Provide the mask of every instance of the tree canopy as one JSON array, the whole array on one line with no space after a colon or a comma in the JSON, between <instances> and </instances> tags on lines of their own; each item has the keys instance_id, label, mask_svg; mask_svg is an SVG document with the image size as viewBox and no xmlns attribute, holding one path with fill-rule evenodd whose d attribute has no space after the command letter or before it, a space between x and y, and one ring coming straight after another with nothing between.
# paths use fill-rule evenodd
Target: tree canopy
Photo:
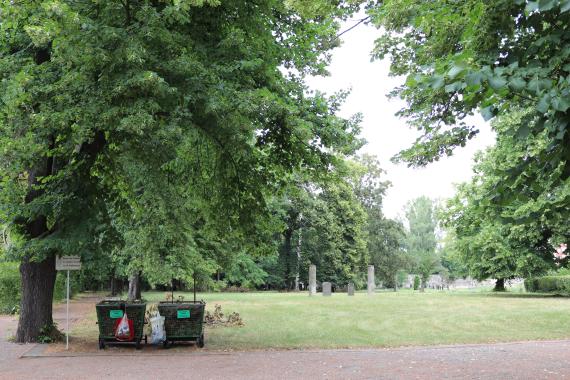
<instances>
[{"instance_id":1,"label":"tree canopy","mask_svg":"<svg viewBox=\"0 0 570 380\"><path fill-rule=\"evenodd\" d=\"M497 135L497 146L478 160L475 181L459 189L458 197L452 202L450 222L458 238L470 247L464 245L466 258L477 277L512 275L527 275L544 269L552 245L567 241L570 236L567 226L569 197L570 155L570 32L570 2L566 0L540 1L512 0L491 1L473 0L459 2L433 1L390 0L369 9L374 24L386 31L377 41L373 55L377 58L390 57L392 74L406 76L405 83L393 91L392 95L401 97L408 105L399 112L420 132L420 136L412 147L401 152L394 159L416 166L425 165L445 155L451 155L456 147L463 146L479 132L468 117L479 111L486 120L493 120L492 126Z\"/></svg>"},{"instance_id":2,"label":"tree canopy","mask_svg":"<svg viewBox=\"0 0 570 380\"><path fill-rule=\"evenodd\" d=\"M54 254L80 254L87 259L97 253L113 254L116 261L127 264L126 271L147 273L152 281L163 282L173 277L192 275L195 269L214 270L206 252L229 241L260 236L256 232L268 217L267 196L283 190L296 172L305 172L316 178L329 175L342 159L360 146L358 119L347 120L334 116L343 98L308 93L303 81L306 74L324 74L340 21L357 9L350 1L330 6L324 1L314 8L297 1L269 1L131 0L98 2L38 1L0 3L0 48L0 163L1 167L0 214L12 237L11 256L22 260L23 296L17 341L33 341L43 325L51 325L51 291L55 275L53 260ZM220 237L204 245L209 236ZM38 308L29 304L39 298Z\"/></svg>"},{"instance_id":3,"label":"tree canopy","mask_svg":"<svg viewBox=\"0 0 570 380\"><path fill-rule=\"evenodd\" d=\"M451 152L457 146L463 145L478 132L476 128L467 124L466 117L479 109L486 118L508 112L514 106L533 106L536 110L541 122L531 126L521 126L512 137L524 139L544 131L548 134L551 153L550 160L567 158L564 141L570 103L567 99L570 86L567 78L570 73L568 40L570 36L570 3L566 1L541 1L507 0L490 2L479 0L471 0L462 2L396 0L383 2L370 11L374 23L386 31L377 41L374 53L375 58L389 57L392 63L391 72L396 75L407 75L406 83L394 91L393 95L401 97L407 101L407 107L399 112L423 133L414 146L397 157L414 165L423 165ZM524 167L529 162L520 162L520 168Z\"/></svg>"},{"instance_id":4,"label":"tree canopy","mask_svg":"<svg viewBox=\"0 0 570 380\"><path fill-rule=\"evenodd\" d=\"M545 140L538 139L530 140L524 143L513 143L512 140L501 138L504 133L521 124L534 111L518 109L498 118L492 125L499 135L497 145L478 155L474 169L474 176L471 182L459 185L456 196L448 201L446 209L443 213L443 222L452 236L452 244L473 278L481 280L486 278L509 279L517 276L525 277L541 273L552 267L551 243L564 241L567 229L561 219L566 210L553 208L546 214L538 214L522 219L530 205L541 207L539 193L543 190L540 186L528 187L515 198L506 203L501 202L500 195L490 199L489 194L494 194L496 185L504 179L505 174L525 151L533 146L541 146Z\"/></svg>"}]
</instances>

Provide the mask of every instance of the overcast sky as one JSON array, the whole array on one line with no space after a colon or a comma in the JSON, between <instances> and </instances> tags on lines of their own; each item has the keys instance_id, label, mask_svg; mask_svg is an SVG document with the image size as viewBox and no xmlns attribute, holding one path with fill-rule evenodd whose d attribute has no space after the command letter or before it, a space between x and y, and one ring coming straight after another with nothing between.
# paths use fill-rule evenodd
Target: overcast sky
<instances>
[{"instance_id":1,"label":"overcast sky","mask_svg":"<svg viewBox=\"0 0 570 380\"><path fill-rule=\"evenodd\" d=\"M363 114L362 135L368 142L361 152L377 155L392 184L384 201L384 211L387 216L393 218L401 216L404 205L410 200L423 195L433 198L447 198L454 194L454 184L466 181L471 177L472 158L476 152L494 143L494 136L488 126L478 115L474 123L481 129L480 134L463 148L458 148L452 157L443 159L422 169L407 168L405 164L393 165L389 159L403 149L409 147L419 134L407 126L405 122L393 114L405 105L398 99L389 100L385 94L402 82L403 78L393 78L388 76L389 63L385 61L370 62L370 54L374 40L381 33L373 27L362 24L342 36L344 44L334 51L329 77L321 78L311 78L308 82L311 88L331 94L341 89L353 89L341 112L341 116L347 117L358 112ZM341 30L348 28L354 21L348 22Z\"/></svg>"}]
</instances>

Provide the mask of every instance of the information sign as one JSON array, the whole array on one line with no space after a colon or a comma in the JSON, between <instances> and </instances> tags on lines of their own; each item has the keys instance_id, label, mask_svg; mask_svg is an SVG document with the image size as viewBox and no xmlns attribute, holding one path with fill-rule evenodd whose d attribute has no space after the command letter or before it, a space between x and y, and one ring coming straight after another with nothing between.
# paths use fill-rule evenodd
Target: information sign
<instances>
[{"instance_id":1,"label":"information sign","mask_svg":"<svg viewBox=\"0 0 570 380\"><path fill-rule=\"evenodd\" d=\"M56 270L58 271L71 270L80 270L81 268L81 264L80 257L78 256L56 256Z\"/></svg>"}]
</instances>

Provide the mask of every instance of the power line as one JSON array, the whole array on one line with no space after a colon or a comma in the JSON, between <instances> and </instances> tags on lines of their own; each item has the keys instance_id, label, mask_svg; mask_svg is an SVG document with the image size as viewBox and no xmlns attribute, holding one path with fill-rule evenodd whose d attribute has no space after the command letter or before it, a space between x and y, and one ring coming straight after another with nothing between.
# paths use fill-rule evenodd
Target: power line
<instances>
[{"instance_id":1,"label":"power line","mask_svg":"<svg viewBox=\"0 0 570 380\"><path fill-rule=\"evenodd\" d=\"M367 16L367 17L361 19L356 23L352 26L345 30L336 35L337 38L350 31L355 28L359 25L368 20L372 17L371 16Z\"/></svg>"}]
</instances>

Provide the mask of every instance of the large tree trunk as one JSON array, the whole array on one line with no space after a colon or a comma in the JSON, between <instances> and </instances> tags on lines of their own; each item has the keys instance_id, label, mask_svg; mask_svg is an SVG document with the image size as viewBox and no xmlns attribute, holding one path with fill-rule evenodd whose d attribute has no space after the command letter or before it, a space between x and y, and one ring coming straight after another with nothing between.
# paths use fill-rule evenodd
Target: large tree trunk
<instances>
[{"instance_id":1,"label":"large tree trunk","mask_svg":"<svg viewBox=\"0 0 570 380\"><path fill-rule=\"evenodd\" d=\"M503 278L501 278L496 280L495 286L493 290L503 292L501 291L506 291L505 284L505 279Z\"/></svg>"},{"instance_id":2,"label":"large tree trunk","mask_svg":"<svg viewBox=\"0 0 570 380\"><path fill-rule=\"evenodd\" d=\"M110 280L110 295L112 296L116 296L118 292L117 291L116 280L114 275L113 274Z\"/></svg>"},{"instance_id":3,"label":"large tree trunk","mask_svg":"<svg viewBox=\"0 0 570 380\"><path fill-rule=\"evenodd\" d=\"M57 273L55 269L55 257L51 256L40 262L31 262L27 260L23 261L20 265L21 283L21 297L19 322L16 335L16 341L21 343L36 342L41 331L45 329L46 335L51 335L53 324L52 314L53 292Z\"/></svg>"},{"instance_id":4,"label":"large tree trunk","mask_svg":"<svg viewBox=\"0 0 570 380\"><path fill-rule=\"evenodd\" d=\"M111 278L110 285L110 292L112 297L116 296L122 292L122 280L117 278L115 274L113 274Z\"/></svg>"},{"instance_id":5,"label":"large tree trunk","mask_svg":"<svg viewBox=\"0 0 570 380\"><path fill-rule=\"evenodd\" d=\"M16 336L16 341L21 343L36 342L42 329L48 329L47 334L51 335L53 324L52 313L53 293L56 275L55 264L55 255L48 253L48 256L41 261L35 261L29 255L23 258L20 265L21 285L21 297L19 321ZM43 190L36 188L38 184L38 178L52 174L54 161L52 157L48 157L37 167L28 171L28 192L25 198L25 203L29 204L42 194ZM38 215L30 221L23 218L18 218L15 223L21 225L28 239L41 239L49 233L46 215ZM50 147L53 147L53 139L50 139Z\"/></svg>"},{"instance_id":6,"label":"large tree trunk","mask_svg":"<svg viewBox=\"0 0 570 380\"><path fill-rule=\"evenodd\" d=\"M127 300L129 301L140 300L141 298L140 274L140 273L136 273L130 276L129 281L129 286Z\"/></svg>"}]
</instances>

